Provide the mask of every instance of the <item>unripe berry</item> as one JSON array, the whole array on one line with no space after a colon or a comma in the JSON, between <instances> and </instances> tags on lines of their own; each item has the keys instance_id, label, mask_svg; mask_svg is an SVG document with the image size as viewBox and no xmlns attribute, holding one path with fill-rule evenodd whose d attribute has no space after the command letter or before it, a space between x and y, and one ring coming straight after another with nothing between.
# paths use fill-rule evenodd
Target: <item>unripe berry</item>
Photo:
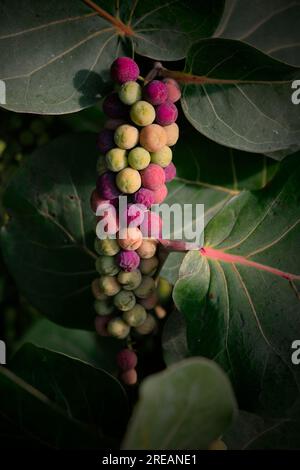
<instances>
[{"instance_id":1,"label":"unripe berry","mask_svg":"<svg viewBox=\"0 0 300 470\"><path fill-rule=\"evenodd\" d=\"M105 157L102 155L101 154L97 160L96 169L97 173L99 176L107 172L107 168L106 161Z\"/></svg>"},{"instance_id":2,"label":"unripe berry","mask_svg":"<svg viewBox=\"0 0 300 470\"><path fill-rule=\"evenodd\" d=\"M152 163L147 167L147 168L141 171L141 179L143 187L144 187L151 190L155 190L157 189L165 183L165 174L163 168L156 164Z\"/></svg>"},{"instance_id":3,"label":"unripe berry","mask_svg":"<svg viewBox=\"0 0 300 470\"><path fill-rule=\"evenodd\" d=\"M141 146L145 148L147 151L152 152L156 151L162 148L167 142L167 135L163 127L156 124L152 124L142 128L140 134L140 142Z\"/></svg>"},{"instance_id":4,"label":"unripe berry","mask_svg":"<svg viewBox=\"0 0 300 470\"><path fill-rule=\"evenodd\" d=\"M126 167L127 167L127 161L126 150L125 150L118 148L113 148L107 153L106 154L106 162L108 169L114 172L118 172Z\"/></svg>"},{"instance_id":5,"label":"unripe berry","mask_svg":"<svg viewBox=\"0 0 300 470\"><path fill-rule=\"evenodd\" d=\"M154 107L149 103L146 101L138 101L131 107L130 112L130 117L131 119L136 125L141 126L147 126L151 124L152 124L155 119L156 115Z\"/></svg>"},{"instance_id":6,"label":"unripe berry","mask_svg":"<svg viewBox=\"0 0 300 470\"><path fill-rule=\"evenodd\" d=\"M143 259L142 259L140 263L140 267L139 267L142 274L152 276L155 272L156 271L159 264L159 261L157 257L155 256L151 257L153 258Z\"/></svg>"},{"instance_id":7,"label":"unripe berry","mask_svg":"<svg viewBox=\"0 0 300 470\"><path fill-rule=\"evenodd\" d=\"M156 240L150 239L143 239L142 243L137 252L141 259L147 259L151 258L155 255L157 248L157 244Z\"/></svg>"},{"instance_id":8,"label":"unripe berry","mask_svg":"<svg viewBox=\"0 0 300 470\"><path fill-rule=\"evenodd\" d=\"M120 310L125 312L126 311L130 310L135 306L136 302L136 298L133 292L131 291L122 290L117 294L116 294L113 300L115 307Z\"/></svg>"},{"instance_id":9,"label":"unripe berry","mask_svg":"<svg viewBox=\"0 0 300 470\"><path fill-rule=\"evenodd\" d=\"M125 371L133 369L137 366L137 356L135 352L129 349L123 349L117 353L117 364L119 368L123 371Z\"/></svg>"},{"instance_id":10,"label":"unripe berry","mask_svg":"<svg viewBox=\"0 0 300 470\"><path fill-rule=\"evenodd\" d=\"M128 57L118 57L113 63L111 67L111 76L114 81L120 84L130 81L134 81L138 78L140 73L139 68L136 62L132 59Z\"/></svg>"},{"instance_id":11,"label":"unripe berry","mask_svg":"<svg viewBox=\"0 0 300 470\"><path fill-rule=\"evenodd\" d=\"M94 279L91 285L92 292L95 299L98 300L107 300L107 295L103 294L100 289L99 282L99 278L95 279Z\"/></svg>"},{"instance_id":12,"label":"unripe berry","mask_svg":"<svg viewBox=\"0 0 300 470\"><path fill-rule=\"evenodd\" d=\"M156 121L159 125L163 126L167 126L175 122L178 116L178 111L176 105L170 101L167 101L156 107Z\"/></svg>"},{"instance_id":13,"label":"unripe berry","mask_svg":"<svg viewBox=\"0 0 300 470\"><path fill-rule=\"evenodd\" d=\"M136 170L142 170L146 168L149 164L151 159L150 153L142 147L136 147L130 151L128 155L128 162L131 167Z\"/></svg>"},{"instance_id":14,"label":"unripe berry","mask_svg":"<svg viewBox=\"0 0 300 470\"><path fill-rule=\"evenodd\" d=\"M171 162L168 166L164 168L165 176L165 181L168 182L172 181L176 176L176 168L173 162Z\"/></svg>"},{"instance_id":15,"label":"unripe berry","mask_svg":"<svg viewBox=\"0 0 300 470\"><path fill-rule=\"evenodd\" d=\"M209 445L208 450L215 450L213 451L220 450L227 450L227 447L224 441L220 439L218 439L214 441Z\"/></svg>"},{"instance_id":16,"label":"unripe berry","mask_svg":"<svg viewBox=\"0 0 300 470\"><path fill-rule=\"evenodd\" d=\"M97 314L101 316L109 315L109 314L113 313L114 309L114 305L109 301L111 300L95 300L94 304L94 308Z\"/></svg>"},{"instance_id":17,"label":"unripe berry","mask_svg":"<svg viewBox=\"0 0 300 470\"><path fill-rule=\"evenodd\" d=\"M142 235L141 231L136 227L130 227L126 229L123 229L119 232L118 241L119 244L122 249L130 251L135 250L136 250L141 246L143 238Z\"/></svg>"},{"instance_id":18,"label":"unripe berry","mask_svg":"<svg viewBox=\"0 0 300 470\"><path fill-rule=\"evenodd\" d=\"M126 194L134 194L141 186L141 177L139 172L138 171L128 167L122 170L117 174L116 181L117 186L120 191Z\"/></svg>"},{"instance_id":19,"label":"unripe berry","mask_svg":"<svg viewBox=\"0 0 300 470\"><path fill-rule=\"evenodd\" d=\"M131 369L122 373L120 377L122 382L126 385L128 386L132 386L136 384L137 382L137 373L135 369Z\"/></svg>"},{"instance_id":20,"label":"unripe berry","mask_svg":"<svg viewBox=\"0 0 300 470\"><path fill-rule=\"evenodd\" d=\"M134 201L138 204L140 204L144 205L148 210L154 203L154 193L153 191L146 188L140 188L134 195Z\"/></svg>"},{"instance_id":21,"label":"unripe berry","mask_svg":"<svg viewBox=\"0 0 300 470\"><path fill-rule=\"evenodd\" d=\"M121 289L121 287L116 278L117 277L111 276L101 276L99 280L99 284L100 290L103 293L108 296L113 296L117 294Z\"/></svg>"},{"instance_id":22,"label":"unripe berry","mask_svg":"<svg viewBox=\"0 0 300 470\"><path fill-rule=\"evenodd\" d=\"M121 250L119 254L117 256L117 261L119 265L124 271L129 272L135 271L138 267L140 263L140 258L136 252L134 251L125 251Z\"/></svg>"},{"instance_id":23,"label":"unripe berry","mask_svg":"<svg viewBox=\"0 0 300 470\"><path fill-rule=\"evenodd\" d=\"M158 305L155 308L155 316L156 314L157 318L162 319L166 317L167 313L166 308L165 310L162 306Z\"/></svg>"},{"instance_id":24,"label":"unripe berry","mask_svg":"<svg viewBox=\"0 0 300 470\"><path fill-rule=\"evenodd\" d=\"M170 78L165 78L164 80L163 78L163 83L166 85L168 93L168 100L174 103L178 101L181 97L181 93L179 85L174 79Z\"/></svg>"},{"instance_id":25,"label":"unripe berry","mask_svg":"<svg viewBox=\"0 0 300 470\"><path fill-rule=\"evenodd\" d=\"M97 333L101 336L109 336L109 334L107 331L107 326L110 320L113 318L112 315L107 315L105 316L97 316L95 319L95 329Z\"/></svg>"},{"instance_id":26,"label":"unripe berry","mask_svg":"<svg viewBox=\"0 0 300 470\"><path fill-rule=\"evenodd\" d=\"M121 102L116 92L114 92L106 97L103 103L103 111L105 114L111 118L116 119L122 119L127 117L128 115L128 108L125 104Z\"/></svg>"},{"instance_id":27,"label":"unripe berry","mask_svg":"<svg viewBox=\"0 0 300 470\"><path fill-rule=\"evenodd\" d=\"M110 200L117 198L120 194L120 192L117 187L115 181L115 176L113 172L106 172L98 177L97 182L97 190L100 195L105 199Z\"/></svg>"},{"instance_id":28,"label":"unripe berry","mask_svg":"<svg viewBox=\"0 0 300 470\"><path fill-rule=\"evenodd\" d=\"M127 123L125 119L109 118L105 123L105 128L110 130L114 131L120 126Z\"/></svg>"},{"instance_id":29,"label":"unripe berry","mask_svg":"<svg viewBox=\"0 0 300 470\"><path fill-rule=\"evenodd\" d=\"M151 295L152 295L155 290L155 282L153 278L149 276L142 276L142 281L138 288L134 290L135 295L139 298L144 299Z\"/></svg>"},{"instance_id":30,"label":"unripe berry","mask_svg":"<svg viewBox=\"0 0 300 470\"><path fill-rule=\"evenodd\" d=\"M172 296L173 287L165 278L161 277L160 277L158 281L157 291L158 293L159 298L159 302L161 305L165 305L171 300Z\"/></svg>"},{"instance_id":31,"label":"unripe berry","mask_svg":"<svg viewBox=\"0 0 300 470\"><path fill-rule=\"evenodd\" d=\"M179 129L178 125L174 122L174 123L164 127L164 129L167 135L167 144L168 146L172 146L176 144L178 140L179 136Z\"/></svg>"},{"instance_id":32,"label":"unripe berry","mask_svg":"<svg viewBox=\"0 0 300 470\"><path fill-rule=\"evenodd\" d=\"M116 318L111 319L108 324L107 327L108 334L119 339L125 339L128 335L130 331L130 327L125 323L123 319L119 317L114 317Z\"/></svg>"},{"instance_id":33,"label":"unripe berry","mask_svg":"<svg viewBox=\"0 0 300 470\"><path fill-rule=\"evenodd\" d=\"M147 84L144 88L143 93L144 97L147 101L153 105L157 105L161 104L167 100L168 94L168 90L166 84L161 81L157 80L153 80Z\"/></svg>"},{"instance_id":34,"label":"unripe berry","mask_svg":"<svg viewBox=\"0 0 300 470\"><path fill-rule=\"evenodd\" d=\"M139 299L139 303L144 306L147 310L151 310L152 309L156 306L158 302L158 298L157 291L156 291L151 295L145 299Z\"/></svg>"},{"instance_id":35,"label":"unripe berry","mask_svg":"<svg viewBox=\"0 0 300 470\"><path fill-rule=\"evenodd\" d=\"M120 99L124 104L128 105L132 105L141 99L142 95L142 93L141 86L135 81L129 81L124 83L123 83L120 88L118 94Z\"/></svg>"},{"instance_id":36,"label":"unripe berry","mask_svg":"<svg viewBox=\"0 0 300 470\"><path fill-rule=\"evenodd\" d=\"M104 255L109 256L111 257L115 255L120 251L120 247L116 239L109 238L101 239L96 238L95 241L94 247L96 252L100 255Z\"/></svg>"},{"instance_id":37,"label":"unripe berry","mask_svg":"<svg viewBox=\"0 0 300 470\"><path fill-rule=\"evenodd\" d=\"M172 159L172 151L169 146L165 146L160 149L160 150L151 153L151 162L160 166L164 168L168 166L171 163Z\"/></svg>"},{"instance_id":38,"label":"unripe berry","mask_svg":"<svg viewBox=\"0 0 300 470\"><path fill-rule=\"evenodd\" d=\"M99 132L97 140L97 147L100 152L104 154L108 152L110 149L114 147L114 132L111 130L107 129L103 129Z\"/></svg>"},{"instance_id":39,"label":"unripe berry","mask_svg":"<svg viewBox=\"0 0 300 470\"><path fill-rule=\"evenodd\" d=\"M147 313L145 309L142 305L138 304L136 304L133 308L123 313L123 318L126 323L130 326L133 327L137 327L143 324L146 319L147 315Z\"/></svg>"},{"instance_id":40,"label":"unripe berry","mask_svg":"<svg viewBox=\"0 0 300 470\"><path fill-rule=\"evenodd\" d=\"M102 275L108 275L113 276L117 274L119 272L120 268L117 264L114 256L99 256L96 261L95 266L98 273Z\"/></svg>"},{"instance_id":41,"label":"unripe berry","mask_svg":"<svg viewBox=\"0 0 300 470\"><path fill-rule=\"evenodd\" d=\"M123 289L128 290L133 290L135 289L141 284L142 278L141 272L138 270L134 270L136 271L128 272L124 271L120 271L117 278Z\"/></svg>"},{"instance_id":42,"label":"unripe berry","mask_svg":"<svg viewBox=\"0 0 300 470\"><path fill-rule=\"evenodd\" d=\"M168 189L166 185L162 185L161 187L154 191L154 203L157 204L161 204L166 198L168 194Z\"/></svg>"},{"instance_id":43,"label":"unripe berry","mask_svg":"<svg viewBox=\"0 0 300 470\"><path fill-rule=\"evenodd\" d=\"M139 133L137 128L131 125L127 124L123 124L116 129L114 135L114 139L115 143L118 147L122 149L127 150L131 149L136 146L139 140Z\"/></svg>"},{"instance_id":44,"label":"unripe berry","mask_svg":"<svg viewBox=\"0 0 300 470\"><path fill-rule=\"evenodd\" d=\"M143 236L147 238L152 238L157 239L162 237L162 221L159 215L153 212L149 211L145 214L145 216L140 228Z\"/></svg>"},{"instance_id":45,"label":"unripe berry","mask_svg":"<svg viewBox=\"0 0 300 470\"><path fill-rule=\"evenodd\" d=\"M138 333L142 335L146 335L152 333L156 327L157 324L155 319L151 314L147 314L147 317L144 323L140 326L134 329L138 332Z\"/></svg>"}]
</instances>

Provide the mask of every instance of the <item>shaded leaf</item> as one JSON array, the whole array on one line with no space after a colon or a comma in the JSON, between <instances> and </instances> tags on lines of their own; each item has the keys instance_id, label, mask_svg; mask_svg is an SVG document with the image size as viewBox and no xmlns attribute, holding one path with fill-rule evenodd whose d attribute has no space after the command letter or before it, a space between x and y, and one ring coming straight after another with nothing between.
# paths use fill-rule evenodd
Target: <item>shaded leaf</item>
<instances>
[{"instance_id":1,"label":"shaded leaf","mask_svg":"<svg viewBox=\"0 0 300 470\"><path fill-rule=\"evenodd\" d=\"M203 359L194 358L185 360L158 374L149 377L142 384L140 390L140 399L135 409L128 428L123 445L124 449L207 449L210 443L221 435L231 422L235 411L235 401L229 381L220 368L210 361Z\"/></svg>"},{"instance_id":2,"label":"shaded leaf","mask_svg":"<svg viewBox=\"0 0 300 470\"><path fill-rule=\"evenodd\" d=\"M272 183L259 192L243 192L235 198L210 221L205 232L205 245L201 252L190 252L185 258L180 271L180 278L174 289L175 302L186 318L189 349L191 354L214 358L229 373L239 401L240 407L249 411L263 412L273 416L283 416L293 405L298 397L300 381L299 369L291 363L291 346L300 327L299 305L300 272L299 257L295 255L299 250L300 213L299 208L299 186L300 166L299 153L288 159Z\"/></svg>"},{"instance_id":3,"label":"shaded leaf","mask_svg":"<svg viewBox=\"0 0 300 470\"><path fill-rule=\"evenodd\" d=\"M188 357L189 353L187 344L186 333L186 328L185 319L182 313L175 309L171 314L168 315L166 322L163 329L162 339L162 343L164 358L165 362L168 366L181 360Z\"/></svg>"}]
</instances>

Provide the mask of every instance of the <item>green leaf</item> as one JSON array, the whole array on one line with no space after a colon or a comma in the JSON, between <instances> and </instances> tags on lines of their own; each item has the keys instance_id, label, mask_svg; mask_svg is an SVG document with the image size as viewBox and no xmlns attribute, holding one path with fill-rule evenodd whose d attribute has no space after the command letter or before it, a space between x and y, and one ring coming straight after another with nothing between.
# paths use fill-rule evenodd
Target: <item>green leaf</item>
<instances>
[{"instance_id":1,"label":"green leaf","mask_svg":"<svg viewBox=\"0 0 300 470\"><path fill-rule=\"evenodd\" d=\"M243 0L226 0L222 18L215 34L216 37L241 40L280 60L293 65L300 65L299 57L300 41L300 32L299 28L300 12L300 4L299 0L266 0L254 0L246 6Z\"/></svg>"},{"instance_id":2,"label":"green leaf","mask_svg":"<svg viewBox=\"0 0 300 470\"><path fill-rule=\"evenodd\" d=\"M37 0L2 0L0 7L0 52L1 56L0 77L6 84L6 109L22 112L53 114L71 113L92 105L106 92L109 79L109 69L112 62L116 57L126 54L128 39L134 49L139 53L156 59L173 60L184 58L189 47L196 38L209 36L214 32L222 13L224 1L214 0L208 4L205 0L188 2L163 0L144 0L140 3L133 0L121 1L121 11L115 10L115 2L97 1L100 14L86 5L80 0L53 0L51 4Z\"/></svg>"},{"instance_id":3,"label":"green leaf","mask_svg":"<svg viewBox=\"0 0 300 470\"><path fill-rule=\"evenodd\" d=\"M18 349L26 343L31 343L37 346L52 350L86 362L95 367L101 368L114 375L117 375L118 371L116 360L116 355L123 343L113 338L99 337L94 333L86 331L67 328L62 327L45 319L41 319L34 324L26 333L18 346Z\"/></svg>"},{"instance_id":4,"label":"green leaf","mask_svg":"<svg viewBox=\"0 0 300 470\"><path fill-rule=\"evenodd\" d=\"M210 361L200 358L194 358L185 360L162 372L147 378L140 387L140 398L129 424L123 445L124 449L207 449L210 443L221 435L231 422L235 411L235 399L229 381L220 368Z\"/></svg>"},{"instance_id":5,"label":"green leaf","mask_svg":"<svg viewBox=\"0 0 300 470\"><path fill-rule=\"evenodd\" d=\"M236 197L210 221L205 232L205 245L201 252L190 252L185 258L180 271L180 278L174 289L174 301L186 317L189 349L191 354L214 358L229 373L241 407L247 411L264 412L273 416L283 415L292 407L299 393L300 371L291 361L291 346L300 327L299 306L300 268L298 254L299 248L300 213L299 209L300 191L299 187L300 167L299 153L285 161L273 182L264 189L257 192L244 192Z\"/></svg>"},{"instance_id":6,"label":"green leaf","mask_svg":"<svg viewBox=\"0 0 300 470\"><path fill-rule=\"evenodd\" d=\"M22 347L11 362L12 371L1 366L0 371L0 408L3 418L0 425L0 430L8 444L17 440L37 442L50 447L59 448L104 448L108 445L115 447L122 433L127 420L128 408L125 392L118 382L106 372L92 367L84 363L50 351L44 350L28 344Z\"/></svg>"},{"instance_id":7,"label":"green leaf","mask_svg":"<svg viewBox=\"0 0 300 470\"><path fill-rule=\"evenodd\" d=\"M168 316L166 322L163 329L162 340L163 353L165 362L168 366L181 360L189 356L186 335L186 328L185 319L181 312L175 310L170 314Z\"/></svg>"},{"instance_id":8,"label":"green leaf","mask_svg":"<svg viewBox=\"0 0 300 470\"><path fill-rule=\"evenodd\" d=\"M96 159L95 136L91 134L77 134L62 137L39 149L28 159L11 182L4 197L4 204L11 217L8 225L2 228L1 239L4 259L15 278L19 288L29 301L51 320L68 327L92 329L94 320L93 299L90 287L92 281L97 275L94 265L96 256L92 250L95 234L95 217L89 206L90 195L96 180Z\"/></svg>"},{"instance_id":9,"label":"green leaf","mask_svg":"<svg viewBox=\"0 0 300 470\"><path fill-rule=\"evenodd\" d=\"M186 64L185 73L174 72L174 76L184 83L182 94L182 105L185 116L198 131L220 144L250 152L273 154L274 158L281 159L288 153L292 153L299 149L300 143L300 117L298 107L292 103L292 81L300 75L298 69L279 62L246 44L236 41L215 38L201 41L193 45L188 54Z\"/></svg>"},{"instance_id":10,"label":"green leaf","mask_svg":"<svg viewBox=\"0 0 300 470\"><path fill-rule=\"evenodd\" d=\"M181 205L185 203L195 204L200 203L204 204L205 218L205 224L234 196L244 189L259 189L265 186L274 176L278 170L279 164L266 156L240 151L222 146L208 139L198 132L187 122L180 124L180 138L174 149L173 159L177 170L177 178L168 185L169 194L166 202L170 204L176 203ZM163 267L162 275L174 284L178 278L178 272L184 256L179 253L171 253Z\"/></svg>"},{"instance_id":11,"label":"green leaf","mask_svg":"<svg viewBox=\"0 0 300 470\"><path fill-rule=\"evenodd\" d=\"M300 432L300 422L299 415L280 419L267 419L241 410L239 414L232 425L225 434L223 438L229 449L240 450L246 450L261 449L266 450L283 449L290 450L299 448Z\"/></svg>"}]
</instances>

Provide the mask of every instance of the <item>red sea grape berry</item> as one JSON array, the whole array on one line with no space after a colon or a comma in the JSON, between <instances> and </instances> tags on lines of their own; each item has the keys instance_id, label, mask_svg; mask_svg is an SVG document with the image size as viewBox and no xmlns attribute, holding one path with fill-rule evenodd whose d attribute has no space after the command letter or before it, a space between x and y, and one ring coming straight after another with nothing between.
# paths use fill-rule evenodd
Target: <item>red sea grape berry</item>
<instances>
[{"instance_id":1,"label":"red sea grape berry","mask_svg":"<svg viewBox=\"0 0 300 470\"><path fill-rule=\"evenodd\" d=\"M109 334L107 331L107 326L109 322L113 317L112 315L98 316L98 314L95 320L95 328L97 333L101 336L109 336Z\"/></svg>"},{"instance_id":2,"label":"red sea grape berry","mask_svg":"<svg viewBox=\"0 0 300 470\"><path fill-rule=\"evenodd\" d=\"M164 168L165 176L165 181L168 182L172 181L176 176L176 168L173 162L171 162L168 166Z\"/></svg>"},{"instance_id":3,"label":"red sea grape berry","mask_svg":"<svg viewBox=\"0 0 300 470\"><path fill-rule=\"evenodd\" d=\"M143 90L144 98L148 101L153 105L157 105L161 104L167 100L168 96L168 89L166 85L166 84L161 81L157 80L153 80L146 85Z\"/></svg>"},{"instance_id":4,"label":"red sea grape berry","mask_svg":"<svg viewBox=\"0 0 300 470\"><path fill-rule=\"evenodd\" d=\"M175 122L178 116L178 111L176 105L170 101L167 101L156 107L156 121L159 125L163 126L167 126L170 125Z\"/></svg>"},{"instance_id":5,"label":"red sea grape berry","mask_svg":"<svg viewBox=\"0 0 300 470\"><path fill-rule=\"evenodd\" d=\"M152 190L145 188L140 188L134 195L134 200L137 204L141 204L145 206L148 210L154 203L154 193Z\"/></svg>"},{"instance_id":6,"label":"red sea grape berry","mask_svg":"<svg viewBox=\"0 0 300 470\"><path fill-rule=\"evenodd\" d=\"M97 148L100 152L104 154L106 153L115 146L114 139L114 132L111 130L107 129L103 129L99 132L97 140Z\"/></svg>"},{"instance_id":7,"label":"red sea grape berry","mask_svg":"<svg viewBox=\"0 0 300 470\"><path fill-rule=\"evenodd\" d=\"M122 250L118 253L117 257L117 261L119 265L124 271L129 272L133 271L137 269L140 263L140 258L138 254L134 251L128 251Z\"/></svg>"},{"instance_id":8,"label":"red sea grape berry","mask_svg":"<svg viewBox=\"0 0 300 470\"><path fill-rule=\"evenodd\" d=\"M90 205L93 212L96 214L98 206L99 206L104 203L105 204L109 203L109 201L104 199L103 198L99 196L98 191L95 189L94 189L91 195L90 201Z\"/></svg>"},{"instance_id":9,"label":"red sea grape berry","mask_svg":"<svg viewBox=\"0 0 300 470\"><path fill-rule=\"evenodd\" d=\"M163 81L163 82L166 86L168 91L168 100L174 103L178 101L181 97L181 93L179 85L174 79L170 78L165 78Z\"/></svg>"},{"instance_id":10,"label":"red sea grape berry","mask_svg":"<svg viewBox=\"0 0 300 470\"><path fill-rule=\"evenodd\" d=\"M137 356L134 351L133 351L129 349L122 349L124 350L119 351L117 355L117 364L119 368L123 371L125 371L136 368L137 363Z\"/></svg>"},{"instance_id":11,"label":"red sea grape berry","mask_svg":"<svg viewBox=\"0 0 300 470\"><path fill-rule=\"evenodd\" d=\"M132 370L124 371L121 375L121 377L120 377L123 383L128 386L132 386L136 384L137 382L137 373L135 369L130 369Z\"/></svg>"},{"instance_id":12,"label":"red sea grape berry","mask_svg":"<svg viewBox=\"0 0 300 470\"><path fill-rule=\"evenodd\" d=\"M97 190L100 195L105 199L111 200L117 198L120 194L120 192L117 187L115 181L115 174L112 172L106 172L98 177L97 182Z\"/></svg>"},{"instance_id":13,"label":"red sea grape berry","mask_svg":"<svg viewBox=\"0 0 300 470\"><path fill-rule=\"evenodd\" d=\"M154 192L154 204L161 204L166 198L168 194L168 190L166 185L164 184L156 190Z\"/></svg>"},{"instance_id":14,"label":"red sea grape berry","mask_svg":"<svg viewBox=\"0 0 300 470\"><path fill-rule=\"evenodd\" d=\"M139 68L136 62L132 59L128 57L118 57L113 63L111 67L111 76L114 81L120 84L122 84L128 81L136 81L140 74Z\"/></svg>"},{"instance_id":15,"label":"red sea grape berry","mask_svg":"<svg viewBox=\"0 0 300 470\"><path fill-rule=\"evenodd\" d=\"M165 183L165 176L164 169L160 166L156 164L151 163L148 167L140 172L141 175L142 185L144 187L151 190L155 190L157 189Z\"/></svg>"},{"instance_id":16,"label":"red sea grape berry","mask_svg":"<svg viewBox=\"0 0 300 470\"><path fill-rule=\"evenodd\" d=\"M112 93L106 97L103 103L103 112L109 117L115 119L119 119L126 118L128 115L129 108L123 103L121 101L118 96L119 95L115 92Z\"/></svg>"},{"instance_id":17,"label":"red sea grape berry","mask_svg":"<svg viewBox=\"0 0 300 470\"><path fill-rule=\"evenodd\" d=\"M145 215L143 222L140 227L141 232L144 237L158 239L156 238L161 238L162 234L162 221L159 215L154 212L148 211Z\"/></svg>"}]
</instances>

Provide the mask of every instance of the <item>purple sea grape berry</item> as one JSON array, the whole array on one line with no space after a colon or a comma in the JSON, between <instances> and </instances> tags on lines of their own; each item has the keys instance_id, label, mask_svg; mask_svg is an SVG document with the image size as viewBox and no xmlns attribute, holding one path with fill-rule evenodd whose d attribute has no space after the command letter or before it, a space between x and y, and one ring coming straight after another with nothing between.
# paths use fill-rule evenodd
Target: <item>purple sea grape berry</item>
<instances>
[{"instance_id":1,"label":"purple sea grape berry","mask_svg":"<svg viewBox=\"0 0 300 470\"><path fill-rule=\"evenodd\" d=\"M171 182L176 176L176 168L173 162L171 162L168 166L164 168L165 176L165 181L167 182Z\"/></svg>"},{"instance_id":2,"label":"purple sea grape berry","mask_svg":"<svg viewBox=\"0 0 300 470\"><path fill-rule=\"evenodd\" d=\"M112 200L116 198L121 194L119 190L116 185L115 179L115 174L112 172L107 171L109 172L104 173L97 178L97 182L96 184L98 193L104 198L102 199L111 200Z\"/></svg>"},{"instance_id":3,"label":"purple sea grape berry","mask_svg":"<svg viewBox=\"0 0 300 470\"><path fill-rule=\"evenodd\" d=\"M123 383L128 386L132 386L136 384L137 382L137 373L135 369L131 369L126 371L125 371L121 374L120 378Z\"/></svg>"},{"instance_id":4,"label":"purple sea grape berry","mask_svg":"<svg viewBox=\"0 0 300 470\"><path fill-rule=\"evenodd\" d=\"M165 174L163 168L157 164L151 163L148 167L140 172L142 184L142 186L146 188L151 190L155 190L162 186L165 182Z\"/></svg>"},{"instance_id":5,"label":"purple sea grape berry","mask_svg":"<svg viewBox=\"0 0 300 470\"><path fill-rule=\"evenodd\" d=\"M129 109L125 104L121 102L117 93L113 92L104 99L103 104L103 111L109 118L118 119L122 119L127 118L129 113Z\"/></svg>"},{"instance_id":6,"label":"purple sea grape berry","mask_svg":"<svg viewBox=\"0 0 300 470\"><path fill-rule=\"evenodd\" d=\"M125 119L119 119L109 118L105 123L105 128L110 130L114 131L120 126L127 123Z\"/></svg>"},{"instance_id":7,"label":"purple sea grape berry","mask_svg":"<svg viewBox=\"0 0 300 470\"><path fill-rule=\"evenodd\" d=\"M179 84L173 79L171 78L165 78L164 80L163 78L163 83L166 85L168 94L168 100L174 103L178 101L181 97L181 93Z\"/></svg>"},{"instance_id":8,"label":"purple sea grape berry","mask_svg":"<svg viewBox=\"0 0 300 470\"><path fill-rule=\"evenodd\" d=\"M178 110L175 104L170 101L167 101L156 107L156 123L157 123L162 126L168 126L174 123L176 120L178 116Z\"/></svg>"},{"instance_id":9,"label":"purple sea grape berry","mask_svg":"<svg viewBox=\"0 0 300 470\"><path fill-rule=\"evenodd\" d=\"M127 371L135 368L138 362L136 353L130 349L126 348L118 352L117 357L117 364L119 368L123 371Z\"/></svg>"},{"instance_id":10,"label":"purple sea grape berry","mask_svg":"<svg viewBox=\"0 0 300 470\"><path fill-rule=\"evenodd\" d=\"M117 257L117 261L119 265L124 271L128 272L135 271L139 266L140 262L140 258L136 251L128 251L122 250L118 253Z\"/></svg>"},{"instance_id":11,"label":"purple sea grape berry","mask_svg":"<svg viewBox=\"0 0 300 470\"><path fill-rule=\"evenodd\" d=\"M166 198L168 194L168 190L166 185L164 184L156 190L154 192L154 204L161 204Z\"/></svg>"},{"instance_id":12,"label":"purple sea grape berry","mask_svg":"<svg viewBox=\"0 0 300 470\"><path fill-rule=\"evenodd\" d=\"M137 204L141 204L145 206L148 210L154 203L154 198L155 200L154 193L152 190L142 187L134 194L134 200Z\"/></svg>"},{"instance_id":13,"label":"purple sea grape berry","mask_svg":"<svg viewBox=\"0 0 300 470\"><path fill-rule=\"evenodd\" d=\"M147 209L144 204L128 204L125 209L124 214L121 215L121 217L122 225L127 227L138 227L142 222L144 218L144 215Z\"/></svg>"},{"instance_id":14,"label":"purple sea grape berry","mask_svg":"<svg viewBox=\"0 0 300 470\"><path fill-rule=\"evenodd\" d=\"M143 95L146 101L147 101L153 105L158 105L163 103L167 100L168 96L168 89L166 85L163 81L157 80L153 80L147 84L144 88L143 91Z\"/></svg>"},{"instance_id":15,"label":"purple sea grape berry","mask_svg":"<svg viewBox=\"0 0 300 470\"><path fill-rule=\"evenodd\" d=\"M140 74L139 68L136 62L132 59L128 57L118 57L113 63L111 67L111 76L114 81L120 84L130 81L136 81Z\"/></svg>"},{"instance_id":16,"label":"purple sea grape berry","mask_svg":"<svg viewBox=\"0 0 300 470\"><path fill-rule=\"evenodd\" d=\"M115 146L114 141L114 133L112 130L106 129L102 129L99 133L97 139L97 148L100 152L104 154L106 153Z\"/></svg>"}]
</instances>

